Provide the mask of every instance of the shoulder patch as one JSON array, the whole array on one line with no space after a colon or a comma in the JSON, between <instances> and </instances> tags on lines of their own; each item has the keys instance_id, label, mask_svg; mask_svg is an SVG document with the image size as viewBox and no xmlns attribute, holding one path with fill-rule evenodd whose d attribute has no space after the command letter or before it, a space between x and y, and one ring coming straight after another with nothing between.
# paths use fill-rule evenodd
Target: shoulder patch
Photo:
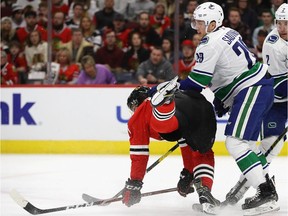
<instances>
[{"instance_id":1,"label":"shoulder patch","mask_svg":"<svg viewBox=\"0 0 288 216\"><path fill-rule=\"evenodd\" d=\"M202 39L200 42L200 44L207 44L209 40L209 38L210 37L206 36L203 38Z\"/></svg>"},{"instance_id":2,"label":"shoulder patch","mask_svg":"<svg viewBox=\"0 0 288 216\"><path fill-rule=\"evenodd\" d=\"M276 42L279 38L279 36L275 35L271 35L267 40L267 42L272 43L272 44Z\"/></svg>"}]
</instances>

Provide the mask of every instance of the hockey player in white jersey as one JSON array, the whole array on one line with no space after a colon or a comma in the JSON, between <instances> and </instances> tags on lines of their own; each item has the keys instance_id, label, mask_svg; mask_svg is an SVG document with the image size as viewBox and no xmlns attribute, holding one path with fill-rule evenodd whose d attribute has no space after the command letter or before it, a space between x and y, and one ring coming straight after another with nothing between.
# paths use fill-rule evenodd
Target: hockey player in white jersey
<instances>
[{"instance_id":1,"label":"hockey player in white jersey","mask_svg":"<svg viewBox=\"0 0 288 216\"><path fill-rule=\"evenodd\" d=\"M278 137L285 129L285 124L287 121L287 94L288 86L287 82L288 70L288 9L288 3L283 3L277 10L275 14L275 20L276 28L272 30L266 38L264 42L262 54L263 54L263 62L269 66L268 70L274 79L274 102L269 112L264 119L261 134L262 139L260 145L259 144L260 153L265 154ZM238 202L249 188L250 186L248 181L242 187L238 187L244 178L242 175L237 183L229 192L226 197L226 198L230 204L234 204ZM276 157L280 152L284 143L284 139L283 137L266 157L268 164L269 165L274 157ZM265 166L265 173L268 173L269 166ZM233 195L231 194L238 189L238 192ZM247 201L250 201L248 197Z\"/></svg>"},{"instance_id":2,"label":"hockey player in white jersey","mask_svg":"<svg viewBox=\"0 0 288 216\"><path fill-rule=\"evenodd\" d=\"M212 2L207 2L198 6L194 11L192 25L202 37L202 39L196 50L195 55L196 63L189 75L187 79L180 81L180 89L185 90L193 89L200 91L207 86L214 92L215 98L215 106L216 112L219 116L229 110L230 114L225 131L226 139L225 143L227 149L235 160L238 166L251 185L258 190L257 194L247 203L243 204L244 215L253 215L278 210L277 199L277 194L273 183L268 174L265 176L263 170L267 163L264 156L258 157L256 143L260 130L262 121L273 104L274 93L273 86L273 80L267 72L268 65L259 63L243 42L239 33L232 29L228 28L222 27L222 23L224 16L222 8L218 5Z\"/></svg>"}]
</instances>

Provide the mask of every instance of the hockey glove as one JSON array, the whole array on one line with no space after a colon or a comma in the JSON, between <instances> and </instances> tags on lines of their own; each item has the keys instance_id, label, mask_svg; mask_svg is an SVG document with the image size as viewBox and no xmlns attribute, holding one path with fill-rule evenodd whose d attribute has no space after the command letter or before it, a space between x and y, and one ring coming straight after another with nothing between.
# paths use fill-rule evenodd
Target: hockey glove
<instances>
[{"instance_id":1,"label":"hockey glove","mask_svg":"<svg viewBox=\"0 0 288 216\"><path fill-rule=\"evenodd\" d=\"M142 181L136 180L131 180L129 177L128 180L127 180L124 188L122 194L122 203L129 207L140 202L141 198L141 193L140 191L142 187L143 183Z\"/></svg>"},{"instance_id":2,"label":"hockey glove","mask_svg":"<svg viewBox=\"0 0 288 216\"><path fill-rule=\"evenodd\" d=\"M178 181L177 188L178 192L181 196L186 197L187 194L195 192L194 191L194 189L192 185L193 178L193 174L188 171L187 169L183 168L183 169L180 174L180 180Z\"/></svg>"},{"instance_id":3,"label":"hockey glove","mask_svg":"<svg viewBox=\"0 0 288 216\"><path fill-rule=\"evenodd\" d=\"M229 108L224 108L224 105L222 101L216 97L215 97L213 101L214 106L215 108L215 112L216 114L219 118L226 114L229 110Z\"/></svg>"}]
</instances>

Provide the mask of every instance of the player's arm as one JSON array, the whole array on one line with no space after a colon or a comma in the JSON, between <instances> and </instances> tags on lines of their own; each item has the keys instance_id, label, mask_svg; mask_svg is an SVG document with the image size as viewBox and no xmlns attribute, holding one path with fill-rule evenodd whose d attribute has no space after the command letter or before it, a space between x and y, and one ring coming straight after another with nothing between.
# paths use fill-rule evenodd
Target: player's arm
<instances>
[{"instance_id":1,"label":"player's arm","mask_svg":"<svg viewBox=\"0 0 288 216\"><path fill-rule=\"evenodd\" d=\"M130 140L130 153L131 165L130 178L125 182L125 186L122 194L123 198L122 201L125 205L129 207L140 202L141 198L141 190L143 183L143 179L145 174L148 161L149 157L149 134L147 129L148 128L144 129L145 125L144 120L137 118L133 118L132 121L128 123L129 132ZM136 116L139 117L141 116Z\"/></svg>"},{"instance_id":2,"label":"player's arm","mask_svg":"<svg viewBox=\"0 0 288 216\"><path fill-rule=\"evenodd\" d=\"M192 70L189 74L187 78L184 80L180 81L180 89L185 90L189 90L193 89L199 91L200 93L203 89L209 85L213 77L213 73L218 57L217 52L212 48L207 48L207 46L203 46L202 48L197 49L195 56L196 58L196 63Z\"/></svg>"}]
</instances>

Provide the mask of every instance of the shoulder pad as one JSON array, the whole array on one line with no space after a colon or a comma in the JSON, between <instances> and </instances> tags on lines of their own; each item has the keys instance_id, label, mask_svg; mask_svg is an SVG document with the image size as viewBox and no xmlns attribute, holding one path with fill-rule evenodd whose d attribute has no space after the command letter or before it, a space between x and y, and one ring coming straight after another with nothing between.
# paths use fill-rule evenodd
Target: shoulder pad
<instances>
[{"instance_id":1,"label":"shoulder pad","mask_svg":"<svg viewBox=\"0 0 288 216\"><path fill-rule=\"evenodd\" d=\"M205 37L201 39L200 44L207 44L209 40L209 38L210 37L206 36Z\"/></svg>"},{"instance_id":2,"label":"shoulder pad","mask_svg":"<svg viewBox=\"0 0 288 216\"><path fill-rule=\"evenodd\" d=\"M279 38L279 36L277 35L271 35L267 40L267 42L272 43L272 44L276 42Z\"/></svg>"}]
</instances>

